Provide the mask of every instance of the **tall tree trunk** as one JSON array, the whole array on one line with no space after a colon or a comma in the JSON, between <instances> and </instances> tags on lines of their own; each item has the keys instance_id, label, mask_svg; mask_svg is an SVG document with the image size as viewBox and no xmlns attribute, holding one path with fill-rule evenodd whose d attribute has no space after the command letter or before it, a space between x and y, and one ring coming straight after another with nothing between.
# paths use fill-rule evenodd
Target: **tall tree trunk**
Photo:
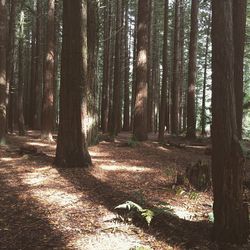
<instances>
[{"instance_id":1,"label":"tall tree trunk","mask_svg":"<svg viewBox=\"0 0 250 250\"><path fill-rule=\"evenodd\" d=\"M55 77L54 79L55 73L55 32L55 0L48 0L48 4L47 27L47 47L45 67L44 84L43 92L42 113L42 117L41 136L43 140L54 141L52 136L54 121L54 83Z\"/></svg>"},{"instance_id":2,"label":"tall tree trunk","mask_svg":"<svg viewBox=\"0 0 250 250\"><path fill-rule=\"evenodd\" d=\"M198 30L198 19L199 5L199 1L197 0L192 0L191 15L191 30L190 35L189 56L188 77L188 85L187 106L187 132L186 136L189 138L195 138L196 136L196 120L195 99L195 95L196 75L197 71L196 66L197 56L197 52Z\"/></svg>"},{"instance_id":3,"label":"tall tree trunk","mask_svg":"<svg viewBox=\"0 0 250 250\"><path fill-rule=\"evenodd\" d=\"M88 20L87 24L88 30L87 28L88 38L88 79L87 84L88 88L87 93L88 93L87 122L87 141L88 145L92 145L96 142L98 130L98 119L97 110L96 95L95 91L96 87L97 72L98 42L98 1L88 0L87 10Z\"/></svg>"},{"instance_id":4,"label":"tall tree trunk","mask_svg":"<svg viewBox=\"0 0 250 250\"><path fill-rule=\"evenodd\" d=\"M129 19L128 10L129 6L127 2L126 3L125 9L125 13L124 40L124 44L125 54L124 52L125 57L124 59L125 61L124 66L125 64L124 71L125 71L124 76L124 101L123 126L123 130L125 131L129 131L130 127L130 109L129 90L129 53L128 28L128 17Z\"/></svg>"},{"instance_id":5,"label":"tall tree trunk","mask_svg":"<svg viewBox=\"0 0 250 250\"><path fill-rule=\"evenodd\" d=\"M83 49L84 41L84 37L87 37L87 33L83 33L83 29L82 25L86 26L87 12L82 8L86 8L86 2L82 6L82 0L77 0L73 1L63 0L63 35L62 54L61 77L62 75L60 94L60 118L58 136L56 154L55 165L62 167L81 167L88 166L91 162L87 149L84 150L84 137L82 131L81 113L82 93L83 86L82 85L87 75L84 75L83 58L87 58L87 44L85 44L85 50Z\"/></svg>"},{"instance_id":6,"label":"tall tree trunk","mask_svg":"<svg viewBox=\"0 0 250 250\"><path fill-rule=\"evenodd\" d=\"M150 9L149 6L148 1L139 0L138 5L138 11L137 34L137 54L136 77L136 83L135 100L134 123L133 134L136 139L141 141L146 140L148 136L147 133L147 86L147 74L148 52L148 18Z\"/></svg>"},{"instance_id":7,"label":"tall tree trunk","mask_svg":"<svg viewBox=\"0 0 250 250\"><path fill-rule=\"evenodd\" d=\"M212 127L212 172L213 182L214 204L213 208L214 212L214 221L213 236L216 241L224 242L228 242L240 244L246 242L249 234L249 221L247 205L243 201L243 172L244 158L241 146L238 138L235 97L234 90L235 79L234 56L233 23L233 0L226 0L224 1L212 1L212 8L213 13L212 18L212 52L213 50L212 59L212 116L213 120Z\"/></svg>"},{"instance_id":8,"label":"tall tree trunk","mask_svg":"<svg viewBox=\"0 0 250 250\"><path fill-rule=\"evenodd\" d=\"M19 27L19 31L18 58L18 103L17 101L18 107L18 125L19 135L23 136L25 134L24 121L24 105L23 101L24 95L24 66L23 68L24 60L23 52L24 48L24 13L22 10L20 14Z\"/></svg>"},{"instance_id":9,"label":"tall tree trunk","mask_svg":"<svg viewBox=\"0 0 250 250\"><path fill-rule=\"evenodd\" d=\"M17 2L16 0L12 0L11 2L11 6L9 22L8 42L7 45L7 60L6 71L7 89L8 95L7 118L8 128L11 133L13 133L14 127L13 129L14 117L14 103L13 101L15 88L14 83L14 60L15 40L15 35L16 17L17 13L16 12L17 6Z\"/></svg>"},{"instance_id":10,"label":"tall tree trunk","mask_svg":"<svg viewBox=\"0 0 250 250\"><path fill-rule=\"evenodd\" d=\"M6 123L6 92L7 88L6 73L6 52L7 36L6 38L7 30L7 14L6 1L4 0L0 0L0 145L5 143Z\"/></svg>"},{"instance_id":11,"label":"tall tree trunk","mask_svg":"<svg viewBox=\"0 0 250 250\"><path fill-rule=\"evenodd\" d=\"M179 134L179 107L180 101L179 103L180 97L179 89L180 87L180 70L181 58L180 37L180 0L176 0L175 3L175 24L174 41L174 45L173 66L173 79L171 89L172 104L171 109L171 130L172 134Z\"/></svg>"},{"instance_id":12,"label":"tall tree trunk","mask_svg":"<svg viewBox=\"0 0 250 250\"><path fill-rule=\"evenodd\" d=\"M210 29L211 15L209 15L207 31L206 43L205 52L204 72L203 82L203 86L202 103L201 121L201 129L202 127L201 135L204 136L206 135L206 94L207 80L207 76L208 58L209 41L210 33Z\"/></svg>"},{"instance_id":13,"label":"tall tree trunk","mask_svg":"<svg viewBox=\"0 0 250 250\"><path fill-rule=\"evenodd\" d=\"M234 50L234 55L235 59L234 64L234 72L235 84L234 89L235 87L236 107L236 113L237 123L238 135L241 140L242 136L242 129L243 107L243 62L244 52L245 40L246 18L246 10L247 0L233 0L233 28Z\"/></svg>"},{"instance_id":14,"label":"tall tree trunk","mask_svg":"<svg viewBox=\"0 0 250 250\"><path fill-rule=\"evenodd\" d=\"M159 119L159 138L158 136L159 141L163 141L164 139L164 135L166 120L166 116L167 112L166 111L167 101L167 97L168 77L168 24L169 8L168 4L169 4L168 0L164 0L165 4L164 17L164 36L163 55L163 73L162 80L161 97L161 101Z\"/></svg>"},{"instance_id":15,"label":"tall tree trunk","mask_svg":"<svg viewBox=\"0 0 250 250\"><path fill-rule=\"evenodd\" d=\"M110 73L109 75L110 61L110 51L111 21L111 4L109 0L105 0L104 22L104 41L103 62L103 74L102 95L101 116L101 124L102 132L105 133L108 131L108 126L109 106L109 85L110 77L109 79Z\"/></svg>"},{"instance_id":16,"label":"tall tree trunk","mask_svg":"<svg viewBox=\"0 0 250 250\"><path fill-rule=\"evenodd\" d=\"M120 109L121 81L121 62L120 58L121 52L120 54L121 44L121 33L122 35L121 28L121 0L117 0L116 3L116 33L115 50L114 75L113 92L112 119L111 130L111 134L113 135L117 135L119 130Z\"/></svg>"}]
</instances>

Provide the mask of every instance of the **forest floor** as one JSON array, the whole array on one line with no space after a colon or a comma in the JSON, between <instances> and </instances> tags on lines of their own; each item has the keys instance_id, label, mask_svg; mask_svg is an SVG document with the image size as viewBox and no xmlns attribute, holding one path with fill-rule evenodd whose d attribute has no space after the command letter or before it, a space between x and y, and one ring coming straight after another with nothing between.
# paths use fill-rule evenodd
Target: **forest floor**
<instances>
[{"instance_id":1,"label":"forest floor","mask_svg":"<svg viewBox=\"0 0 250 250\"><path fill-rule=\"evenodd\" d=\"M240 248L235 246L219 246L209 240L212 224L209 219L212 211L212 191L198 192L185 187L175 185L177 173L184 173L187 166L200 160L210 163L210 157L204 153L210 141L200 142L192 146L188 142L176 143L177 147L167 143L164 147L157 142L153 134L148 141L138 144L130 140L131 135L127 133L120 134L114 142L103 141L89 149L93 162L93 166L87 169L60 169L53 166L56 144L42 141L37 132L29 131L26 137L13 135L8 137L8 145L0 148L0 249L63 249L108 250L151 249L159 250L174 249L250 249L250 243ZM118 205L127 201L132 201L152 211L161 211L153 219L150 226L138 220L131 222L120 218L114 208ZM247 161L248 170L250 165Z\"/></svg>"}]
</instances>

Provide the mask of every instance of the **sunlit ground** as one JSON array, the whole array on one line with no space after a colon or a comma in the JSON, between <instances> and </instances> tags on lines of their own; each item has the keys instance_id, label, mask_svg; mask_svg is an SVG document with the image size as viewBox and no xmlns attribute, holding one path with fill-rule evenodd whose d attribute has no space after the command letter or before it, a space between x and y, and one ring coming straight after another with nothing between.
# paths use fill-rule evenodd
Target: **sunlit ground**
<instances>
[{"instance_id":1,"label":"sunlit ground","mask_svg":"<svg viewBox=\"0 0 250 250\"><path fill-rule=\"evenodd\" d=\"M6 155L0 155L0 175L6 176L6 183L10 188L14 189L19 186L25 187L25 192L18 195L21 200L33 199L44 212L51 226L56 230L61 232L67 240L67 244L66 248L70 249L99 250L109 250L120 249L128 250L133 247L141 245L147 245L150 240L155 241L155 237L139 232L133 232L129 225L115 221L116 215L107 209L104 205L96 203L88 189L84 190L80 190L70 181L63 176L59 170L50 165L45 163L40 165L35 161L24 156L13 158ZM159 196L162 202L167 200L174 214L180 218L187 220L196 220L194 211L189 211L189 207L185 202L185 198L179 197L183 206L176 205L176 199L169 198L166 189L160 189L157 187L167 179L161 171L166 163L164 160L159 169L156 161L152 163L144 161L146 158L140 159L132 158L137 155L128 156L121 147L114 155L112 152L105 151L109 145L102 145L95 147L89 149L95 166L89 172L93 176L114 186L114 188L126 189L127 192L132 194L135 190L133 186L144 188L148 192L140 191L150 201L151 197ZM48 154L52 154L55 149L55 144L47 144L36 139L36 141L29 140L26 145L36 146ZM168 152L170 150L160 147L160 151ZM135 182L133 185L128 184L131 180ZM163 249L173 249L169 246ZM206 196L201 202L205 202ZM65 174L71 174L70 171ZM143 239L147 239L146 243Z\"/></svg>"}]
</instances>

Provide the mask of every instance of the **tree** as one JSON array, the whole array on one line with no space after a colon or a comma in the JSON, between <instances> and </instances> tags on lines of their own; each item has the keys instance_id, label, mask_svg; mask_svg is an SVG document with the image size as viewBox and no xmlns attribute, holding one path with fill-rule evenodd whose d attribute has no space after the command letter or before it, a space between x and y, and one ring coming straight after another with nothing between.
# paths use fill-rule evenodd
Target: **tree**
<instances>
[{"instance_id":1,"label":"tree","mask_svg":"<svg viewBox=\"0 0 250 250\"><path fill-rule=\"evenodd\" d=\"M6 47L7 41L6 37L7 31L7 18L6 1L4 0L0 0L0 144L4 144L5 142L6 119L6 88L7 84L6 77Z\"/></svg>"},{"instance_id":2,"label":"tree","mask_svg":"<svg viewBox=\"0 0 250 250\"><path fill-rule=\"evenodd\" d=\"M147 74L148 52L148 19L150 10L148 1L139 0L138 5L138 10L137 33L137 54L136 77L136 81L135 100L133 132L134 137L138 140L142 141L147 139L147 129L148 131L147 124Z\"/></svg>"},{"instance_id":3,"label":"tree","mask_svg":"<svg viewBox=\"0 0 250 250\"><path fill-rule=\"evenodd\" d=\"M47 40L47 44L45 64L45 70L43 92L42 112L41 129L41 136L43 140L53 141L52 133L53 129L54 121L54 98L55 64L55 25L54 21L55 17L55 0L48 0L48 4L47 27L47 34L46 38Z\"/></svg>"},{"instance_id":4,"label":"tree","mask_svg":"<svg viewBox=\"0 0 250 250\"><path fill-rule=\"evenodd\" d=\"M189 138L195 138L196 136L196 121L195 100L195 95L196 73L196 67L197 51L198 29L198 21L199 1L197 0L192 0L191 15L191 30L190 35L189 56L188 78L188 84L187 105L187 132L186 136Z\"/></svg>"},{"instance_id":5,"label":"tree","mask_svg":"<svg viewBox=\"0 0 250 250\"><path fill-rule=\"evenodd\" d=\"M236 107L235 96L235 70L234 65L235 61L234 54L233 23L233 13L234 9L232 0L226 0L224 1L212 1L212 8L213 13L212 18L212 77L212 119L212 169L214 202L214 221L213 236L215 240L240 244L246 242L249 232L248 210L247 205L243 203L243 169L244 159L242 149L239 141L237 127Z\"/></svg>"},{"instance_id":6,"label":"tree","mask_svg":"<svg viewBox=\"0 0 250 250\"><path fill-rule=\"evenodd\" d=\"M234 55L235 59L234 64L234 77L236 104L236 115L237 123L238 135L241 140L242 136L242 129L243 107L243 64L244 50L245 42L246 14L247 0L234 0L233 3L233 28L234 50Z\"/></svg>"},{"instance_id":7,"label":"tree","mask_svg":"<svg viewBox=\"0 0 250 250\"><path fill-rule=\"evenodd\" d=\"M169 11L168 0L165 0L164 28L164 38L163 57L163 73L162 80L161 99L160 111L159 120L159 141L163 141L164 137L164 133L166 121L166 115L167 97L168 77L168 13Z\"/></svg>"},{"instance_id":8,"label":"tree","mask_svg":"<svg viewBox=\"0 0 250 250\"><path fill-rule=\"evenodd\" d=\"M76 0L72 2L65 0L63 2L63 38L62 49L61 74L60 105L60 117L58 135L55 164L61 167L81 167L88 166L91 162L87 148L83 147L85 138L82 132L81 112L82 94L84 78L88 75L84 75L83 62L83 57L87 58L86 47L87 45L83 41L87 34L82 32L84 30L82 25L87 25L86 19L87 21L86 1L83 6L81 0Z\"/></svg>"},{"instance_id":9,"label":"tree","mask_svg":"<svg viewBox=\"0 0 250 250\"><path fill-rule=\"evenodd\" d=\"M171 130L172 134L178 134L179 132L179 116L180 96L179 90L180 88L181 76L180 72L181 64L181 48L180 43L181 29L180 25L181 25L180 21L181 17L180 13L181 9L180 4L180 0L176 0L175 3L175 19L174 24L175 22L174 35L174 41L173 62L173 79L171 89L171 97L172 101L171 112Z\"/></svg>"}]
</instances>

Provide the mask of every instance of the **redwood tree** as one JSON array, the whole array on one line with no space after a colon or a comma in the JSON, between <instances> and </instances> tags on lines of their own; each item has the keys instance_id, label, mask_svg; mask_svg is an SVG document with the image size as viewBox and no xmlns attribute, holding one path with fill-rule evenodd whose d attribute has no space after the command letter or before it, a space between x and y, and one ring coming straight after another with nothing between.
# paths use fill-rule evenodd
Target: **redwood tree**
<instances>
[{"instance_id":1,"label":"redwood tree","mask_svg":"<svg viewBox=\"0 0 250 250\"><path fill-rule=\"evenodd\" d=\"M86 18L87 20L87 12L82 10L86 7L86 1L82 6L82 0L77 0L73 1L63 0L63 34L61 68L61 76L60 103L60 111L59 126L55 165L62 167L81 167L88 166L91 162L87 149L84 145L84 136L82 132L81 111L83 85L84 79L88 75L84 75L83 64L83 56L86 60L87 55L86 50L83 50L84 38L88 34L83 32L82 24L87 25Z\"/></svg>"},{"instance_id":2,"label":"redwood tree","mask_svg":"<svg viewBox=\"0 0 250 250\"><path fill-rule=\"evenodd\" d=\"M189 56L188 78L188 83L187 104L187 132L186 136L189 138L195 138L196 136L196 121L195 100L195 92L196 76L197 68L196 70L197 52L198 28L198 16L199 4L199 0L192 0L191 15L191 30L190 35Z\"/></svg>"},{"instance_id":3,"label":"redwood tree","mask_svg":"<svg viewBox=\"0 0 250 250\"><path fill-rule=\"evenodd\" d=\"M55 0L48 0L48 4L47 27L47 48L46 52L45 71L44 80L42 110L42 124L41 128L42 138L43 139L51 141L53 140L52 135L54 120L54 103L53 105L54 93L55 59L55 33L54 35L55 29L55 25L54 21L55 15Z\"/></svg>"},{"instance_id":4,"label":"redwood tree","mask_svg":"<svg viewBox=\"0 0 250 250\"><path fill-rule=\"evenodd\" d=\"M134 114L133 134L136 139L142 141L147 139L147 79L147 74L148 52L148 20L150 8L149 7L149 1L139 0L138 5L138 10L137 33L137 54L136 77L135 101Z\"/></svg>"},{"instance_id":5,"label":"redwood tree","mask_svg":"<svg viewBox=\"0 0 250 250\"><path fill-rule=\"evenodd\" d=\"M212 63L212 119L212 169L214 202L214 223L213 236L215 240L224 242L243 243L247 241L249 229L248 207L243 201L243 172L244 158L238 135L237 126L236 106L234 89L236 75L234 65L235 61L234 50L233 23L233 15L234 9L232 0L219 1L215 0L212 3Z\"/></svg>"},{"instance_id":6,"label":"redwood tree","mask_svg":"<svg viewBox=\"0 0 250 250\"><path fill-rule=\"evenodd\" d=\"M0 144L4 144L5 142L6 119L6 68L6 36L7 32L6 1L4 0L0 0Z\"/></svg>"}]
</instances>

